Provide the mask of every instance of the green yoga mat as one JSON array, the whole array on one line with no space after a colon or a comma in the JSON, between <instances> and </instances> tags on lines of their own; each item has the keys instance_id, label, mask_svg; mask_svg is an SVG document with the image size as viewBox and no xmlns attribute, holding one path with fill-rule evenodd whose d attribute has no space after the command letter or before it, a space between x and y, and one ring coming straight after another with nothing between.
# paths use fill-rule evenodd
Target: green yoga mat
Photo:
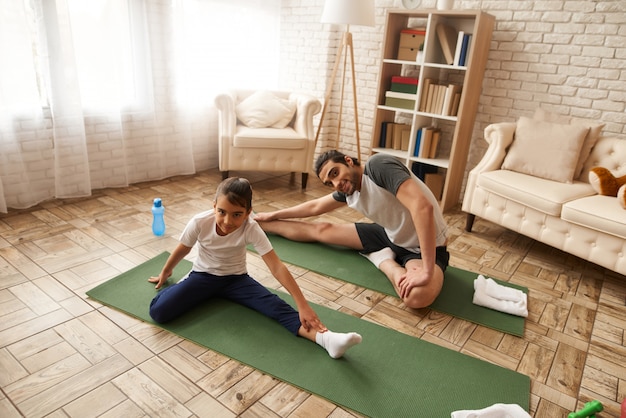
<instances>
[{"instance_id":1,"label":"green yoga mat","mask_svg":"<svg viewBox=\"0 0 626 418\"><path fill-rule=\"evenodd\" d=\"M281 260L307 269L322 274L385 294L397 297L395 290L385 275L370 262L354 250L317 243L304 243L292 241L279 236L270 234L269 238L276 252ZM523 336L525 320L521 317L497 311L472 304L474 290L473 283L478 274L450 266L446 270L444 283L441 293L430 308L436 311L464 319L474 323L517 336ZM528 289L524 287L494 279L501 284L515 288L528 293Z\"/></svg>"},{"instance_id":2,"label":"green yoga mat","mask_svg":"<svg viewBox=\"0 0 626 418\"><path fill-rule=\"evenodd\" d=\"M331 359L323 348L305 339L295 337L276 322L245 307L220 299L216 299L161 327L167 330L337 404L367 416L378 417L449 417L452 411L464 409L480 409L496 403L516 403L529 410L530 378L519 373L421 340L352 316L317 305L311 304L325 324L336 332L356 331L363 336L363 342L349 350L341 359ZM148 312L149 303L157 292L147 278L158 273L168 257L168 252L163 254L88 291L87 295L104 304L123 311L153 324ZM176 269L170 282L175 282L189 270L191 264L184 259ZM276 292L291 304L293 300L284 293Z\"/></svg>"}]
</instances>

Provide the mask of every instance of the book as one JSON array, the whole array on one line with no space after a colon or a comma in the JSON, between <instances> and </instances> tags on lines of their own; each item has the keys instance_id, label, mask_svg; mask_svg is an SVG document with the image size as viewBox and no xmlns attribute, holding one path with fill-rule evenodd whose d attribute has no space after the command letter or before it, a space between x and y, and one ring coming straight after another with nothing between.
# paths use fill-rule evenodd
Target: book
<instances>
[{"instance_id":1,"label":"book","mask_svg":"<svg viewBox=\"0 0 626 418\"><path fill-rule=\"evenodd\" d=\"M413 94L397 92L390 91L386 91L385 96L385 105L391 107L403 109L414 110L416 102L417 95Z\"/></svg>"},{"instance_id":2,"label":"book","mask_svg":"<svg viewBox=\"0 0 626 418\"><path fill-rule=\"evenodd\" d=\"M430 113L432 113L433 109L433 100L436 96L436 84L432 83L428 86L428 91L426 101L425 112Z\"/></svg>"},{"instance_id":3,"label":"book","mask_svg":"<svg viewBox=\"0 0 626 418\"><path fill-rule=\"evenodd\" d=\"M411 100L392 97L386 97L385 100L385 106L387 106L399 109L414 110L415 104L415 100Z\"/></svg>"},{"instance_id":4,"label":"book","mask_svg":"<svg viewBox=\"0 0 626 418\"><path fill-rule=\"evenodd\" d=\"M393 132L395 124L394 122L388 122L386 131L385 144L386 144L385 148L392 148L393 146Z\"/></svg>"},{"instance_id":5,"label":"book","mask_svg":"<svg viewBox=\"0 0 626 418\"><path fill-rule=\"evenodd\" d=\"M392 142L392 148L398 150L402 150L402 142L403 132L408 129L410 131L411 127L410 125L401 123L396 123L393 125ZM405 150L408 150L408 143L407 146Z\"/></svg>"},{"instance_id":6,"label":"book","mask_svg":"<svg viewBox=\"0 0 626 418\"><path fill-rule=\"evenodd\" d=\"M443 53L445 59L445 63L451 65L454 61L454 49L456 44L457 38L457 31L454 27L439 23L441 24L437 24L436 31Z\"/></svg>"},{"instance_id":7,"label":"book","mask_svg":"<svg viewBox=\"0 0 626 418\"><path fill-rule=\"evenodd\" d=\"M457 116L459 108L461 96L461 92L460 91L456 93L455 93L450 113L450 116Z\"/></svg>"},{"instance_id":8,"label":"book","mask_svg":"<svg viewBox=\"0 0 626 418\"><path fill-rule=\"evenodd\" d=\"M411 165L411 170L420 180L424 182L426 174L431 173L437 173L439 169L435 166L419 162L413 162L412 167Z\"/></svg>"},{"instance_id":9,"label":"book","mask_svg":"<svg viewBox=\"0 0 626 418\"><path fill-rule=\"evenodd\" d=\"M465 33L464 31L459 31L458 33L456 46L455 49L455 53L454 58L453 65L458 66L460 57L463 40Z\"/></svg>"},{"instance_id":10,"label":"book","mask_svg":"<svg viewBox=\"0 0 626 418\"><path fill-rule=\"evenodd\" d=\"M421 141L421 135L422 131L421 128L419 129L417 129L416 138L415 144L413 152L413 156L416 156L416 158L419 154L419 149Z\"/></svg>"},{"instance_id":11,"label":"book","mask_svg":"<svg viewBox=\"0 0 626 418\"><path fill-rule=\"evenodd\" d=\"M437 85L437 99L435 104L434 113L438 114L442 114L443 112L442 113L443 104L447 87L448 86L442 85Z\"/></svg>"},{"instance_id":12,"label":"book","mask_svg":"<svg viewBox=\"0 0 626 418\"><path fill-rule=\"evenodd\" d=\"M434 128L430 126L421 128L422 132L420 148L418 157L427 158L429 153L432 140L432 136Z\"/></svg>"},{"instance_id":13,"label":"book","mask_svg":"<svg viewBox=\"0 0 626 418\"><path fill-rule=\"evenodd\" d=\"M398 83L391 83L391 87L390 91L414 94L418 93L417 92L418 87L417 85Z\"/></svg>"},{"instance_id":14,"label":"book","mask_svg":"<svg viewBox=\"0 0 626 418\"><path fill-rule=\"evenodd\" d=\"M424 112L426 112L427 98L429 88L433 80L429 78L425 78L423 82L424 83L422 87L422 96L421 94L420 102L419 111Z\"/></svg>"},{"instance_id":15,"label":"book","mask_svg":"<svg viewBox=\"0 0 626 418\"><path fill-rule=\"evenodd\" d=\"M445 91L444 100L442 105L441 114L444 115L449 115L449 113L451 106L453 98L453 85L451 84L446 87Z\"/></svg>"},{"instance_id":16,"label":"book","mask_svg":"<svg viewBox=\"0 0 626 418\"><path fill-rule=\"evenodd\" d=\"M409 77L393 76L391 79L391 91L416 94L418 86L418 79L416 78Z\"/></svg>"},{"instance_id":17,"label":"book","mask_svg":"<svg viewBox=\"0 0 626 418\"><path fill-rule=\"evenodd\" d=\"M381 124L381 128L380 132L379 141L378 147L383 148L387 147L386 146L386 140L387 126L389 122L382 122Z\"/></svg>"},{"instance_id":18,"label":"book","mask_svg":"<svg viewBox=\"0 0 626 418\"><path fill-rule=\"evenodd\" d=\"M411 100L415 101L417 99L417 95L412 93L408 93L393 91L387 91L385 95L388 97L396 98L401 99Z\"/></svg>"},{"instance_id":19,"label":"book","mask_svg":"<svg viewBox=\"0 0 626 418\"><path fill-rule=\"evenodd\" d=\"M417 86L418 82L418 79L413 77L396 76L392 76L391 78L391 82L394 83L408 84L415 85Z\"/></svg>"},{"instance_id":20,"label":"book","mask_svg":"<svg viewBox=\"0 0 626 418\"><path fill-rule=\"evenodd\" d=\"M411 126L410 125L406 125L406 126L401 132L401 150L404 151L409 151Z\"/></svg>"},{"instance_id":21,"label":"book","mask_svg":"<svg viewBox=\"0 0 626 418\"><path fill-rule=\"evenodd\" d=\"M436 158L437 153L439 145L441 134L441 133L440 129L435 129L433 132L428 158Z\"/></svg>"},{"instance_id":22,"label":"book","mask_svg":"<svg viewBox=\"0 0 626 418\"><path fill-rule=\"evenodd\" d=\"M440 200L442 195L444 179L443 174L435 172L431 173L432 172L428 172L424 174L424 182L426 185L437 199Z\"/></svg>"},{"instance_id":23,"label":"book","mask_svg":"<svg viewBox=\"0 0 626 418\"><path fill-rule=\"evenodd\" d=\"M452 116L452 110L454 102L455 95L460 92L462 86L454 84L450 84L446 87L446 91L442 108L442 115L448 116Z\"/></svg>"},{"instance_id":24,"label":"book","mask_svg":"<svg viewBox=\"0 0 626 418\"><path fill-rule=\"evenodd\" d=\"M471 34L466 33L463 38L463 39L459 60L459 66L465 66L466 64L466 59L470 45L471 38Z\"/></svg>"}]
</instances>

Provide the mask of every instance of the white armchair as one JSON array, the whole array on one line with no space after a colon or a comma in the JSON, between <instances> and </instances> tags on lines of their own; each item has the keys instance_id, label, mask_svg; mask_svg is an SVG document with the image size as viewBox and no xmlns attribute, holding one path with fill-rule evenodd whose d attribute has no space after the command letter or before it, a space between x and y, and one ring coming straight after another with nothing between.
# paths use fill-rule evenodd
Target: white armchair
<instances>
[{"instance_id":1,"label":"white armchair","mask_svg":"<svg viewBox=\"0 0 626 418\"><path fill-rule=\"evenodd\" d=\"M312 169L315 145L313 118L321 109L321 101L307 94L277 91L232 90L215 98L215 105L219 112L219 168L223 178L228 178L230 170L262 171L302 173L302 189L306 188L308 174Z\"/></svg>"}]
</instances>

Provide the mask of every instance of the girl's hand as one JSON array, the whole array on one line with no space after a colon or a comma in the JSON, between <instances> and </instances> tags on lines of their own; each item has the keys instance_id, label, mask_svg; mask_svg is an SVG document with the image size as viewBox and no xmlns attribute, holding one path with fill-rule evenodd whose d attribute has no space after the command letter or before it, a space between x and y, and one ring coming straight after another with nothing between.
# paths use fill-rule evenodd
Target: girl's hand
<instances>
[{"instance_id":1,"label":"girl's hand","mask_svg":"<svg viewBox=\"0 0 626 418\"><path fill-rule=\"evenodd\" d=\"M321 321L313 309L308 305L303 307L299 307L299 314L302 326L308 331L312 329L318 332L324 332L328 330Z\"/></svg>"},{"instance_id":2,"label":"girl's hand","mask_svg":"<svg viewBox=\"0 0 626 418\"><path fill-rule=\"evenodd\" d=\"M158 289L162 287L162 286L167 280L171 275L171 273L166 275L163 271L159 276L153 276L148 279L148 281L152 283L156 283L155 289Z\"/></svg>"},{"instance_id":3,"label":"girl's hand","mask_svg":"<svg viewBox=\"0 0 626 418\"><path fill-rule=\"evenodd\" d=\"M275 214L274 212L267 212L263 213L255 213L253 217L254 220L258 222L263 222L272 221L276 219Z\"/></svg>"}]
</instances>

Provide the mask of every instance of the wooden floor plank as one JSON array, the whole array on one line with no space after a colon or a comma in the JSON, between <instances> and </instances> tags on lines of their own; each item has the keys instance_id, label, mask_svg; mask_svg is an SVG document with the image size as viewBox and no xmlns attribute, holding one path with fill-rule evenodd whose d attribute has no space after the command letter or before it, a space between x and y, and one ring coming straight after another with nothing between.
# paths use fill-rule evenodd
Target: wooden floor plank
<instances>
[{"instance_id":1,"label":"wooden floor plank","mask_svg":"<svg viewBox=\"0 0 626 418\"><path fill-rule=\"evenodd\" d=\"M85 291L177 245L177 238L191 215L211 208L214 191L222 176L216 169L200 173L113 189L97 190L89 198L49 200L33 208L0 215L0 416L101 417L193 416L198 417L359 417L354 413L156 327L90 300ZM529 313L521 339L426 309L408 310L397 297L388 296L291 265L287 265L309 300L453 350L527 374L531 379L531 415L540 418L562 417L593 399L601 400L606 410L597 417L618 416L621 401L626 395L626 278L477 217L471 234L464 230L466 216L456 207L444 215L449 224L451 265L529 287ZM326 194L330 191L313 178L304 192L288 173L240 172L253 182L256 212L285 208ZM167 234L156 238L151 231L150 200L158 195L166 202ZM259 256L251 253L247 258L251 274L268 287L281 288ZM369 221L351 208L320 216L316 220L344 223ZM186 259L193 260L196 249Z\"/></svg>"}]
</instances>

